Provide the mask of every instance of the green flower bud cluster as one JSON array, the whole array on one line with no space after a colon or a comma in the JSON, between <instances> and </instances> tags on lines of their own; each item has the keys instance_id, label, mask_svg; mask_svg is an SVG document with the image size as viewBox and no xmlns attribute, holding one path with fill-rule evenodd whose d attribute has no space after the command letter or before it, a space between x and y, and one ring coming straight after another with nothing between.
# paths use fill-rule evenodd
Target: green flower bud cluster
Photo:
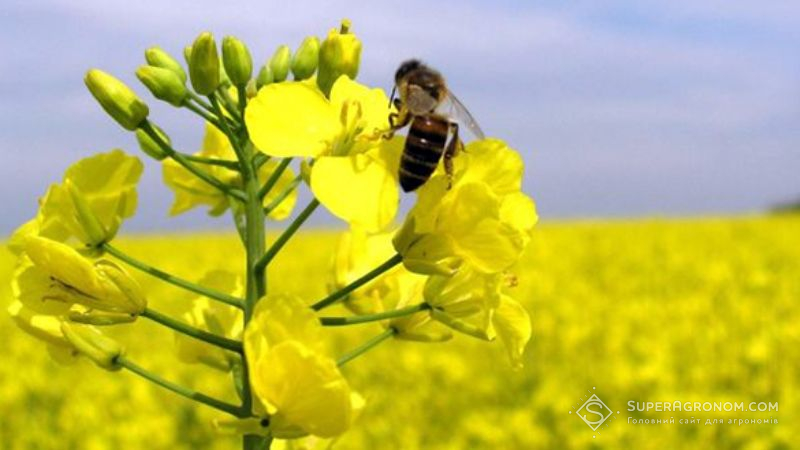
<instances>
[{"instance_id":1,"label":"green flower bud cluster","mask_svg":"<svg viewBox=\"0 0 800 450\"><path fill-rule=\"evenodd\" d=\"M320 40L314 36L309 36L303 40L295 53L293 55L288 45L280 45L275 51L272 57L261 68L256 78L255 84L257 89L274 82L281 82L287 80L290 72L294 80L298 81L308 79L314 76L318 68L319 60Z\"/></svg>"}]
</instances>

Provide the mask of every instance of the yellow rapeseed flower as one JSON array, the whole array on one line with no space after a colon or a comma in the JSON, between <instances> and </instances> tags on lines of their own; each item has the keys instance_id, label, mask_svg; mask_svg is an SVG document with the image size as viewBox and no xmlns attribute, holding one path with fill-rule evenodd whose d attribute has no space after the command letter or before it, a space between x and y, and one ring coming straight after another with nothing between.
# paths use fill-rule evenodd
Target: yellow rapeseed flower
<instances>
[{"instance_id":1,"label":"yellow rapeseed flower","mask_svg":"<svg viewBox=\"0 0 800 450\"><path fill-rule=\"evenodd\" d=\"M483 273L496 273L507 269L518 260L530 238L530 233L537 220L534 202L520 191L523 166L522 158L498 139L486 139L471 143L455 161L455 172L452 187L448 190L448 179L443 172L436 173L419 191L417 203L409 213L403 226L394 239L395 249L402 254L405 266L414 272L432 274L453 274L463 263Z\"/></svg>"},{"instance_id":2,"label":"yellow rapeseed flower","mask_svg":"<svg viewBox=\"0 0 800 450\"><path fill-rule=\"evenodd\" d=\"M137 282L120 267L113 262L105 260L91 261L66 244L36 236L29 236L25 241L24 251L12 282L12 293L16 299L32 310L42 314L66 314L76 305L103 312L136 315L140 314L146 307L146 300Z\"/></svg>"},{"instance_id":3,"label":"yellow rapeseed flower","mask_svg":"<svg viewBox=\"0 0 800 450\"><path fill-rule=\"evenodd\" d=\"M209 215L218 216L224 213L230 205L231 199L224 193L200 179L173 160L164 160L162 168L163 180L175 193L175 200L170 211L170 215L177 215L204 204L209 207ZM227 136L211 124L206 124L205 134L201 150L194 155L197 156L232 161L236 161L235 153ZM242 178L238 172L221 166L196 164L198 169L206 172L228 185L242 187ZM294 178L293 170L286 168L282 173L273 189L264 197L263 202L265 206L272 203L291 183ZM269 218L275 220L282 220L290 214L296 202L297 192L294 190L267 214ZM263 164L259 170L259 178L263 184L277 168L279 163L273 159Z\"/></svg>"},{"instance_id":4,"label":"yellow rapeseed flower","mask_svg":"<svg viewBox=\"0 0 800 450\"><path fill-rule=\"evenodd\" d=\"M37 235L64 242L75 238L84 246L94 247L113 239L123 220L132 216L136 210L137 202L136 186L142 171L142 164L138 158L126 154L119 149L82 159L68 168L64 175L62 184L52 184L46 194L40 201L40 208L35 218L19 228L12 237L9 247L16 253L21 252L26 236Z\"/></svg>"},{"instance_id":5,"label":"yellow rapeseed flower","mask_svg":"<svg viewBox=\"0 0 800 450\"><path fill-rule=\"evenodd\" d=\"M270 156L314 158L310 179L311 188L316 198L333 214L352 225L372 232L384 229L395 217L399 200L399 191L397 187L397 167L403 139L382 140L380 135L388 126L388 99L381 89L371 89L343 75L334 83L329 100L311 81L274 83L263 87L248 106L245 119L250 136L256 147Z\"/></svg>"},{"instance_id":6,"label":"yellow rapeseed flower","mask_svg":"<svg viewBox=\"0 0 800 450\"><path fill-rule=\"evenodd\" d=\"M346 307L357 314L372 314L406 307L424 302L423 289L427 277L410 272L402 266L396 266L349 294L343 302ZM351 283L395 254L391 239L394 233L369 234L357 229L352 229L341 237L334 256L333 265L333 282L329 290L333 292ZM449 339L452 335L431 319L428 311L421 311L418 313L382 322L384 326L391 326L396 331L394 338L426 342L435 342Z\"/></svg>"},{"instance_id":7,"label":"yellow rapeseed flower","mask_svg":"<svg viewBox=\"0 0 800 450\"><path fill-rule=\"evenodd\" d=\"M432 309L431 314L432 318L460 332L490 341L499 336L507 351L512 365L519 368L522 364L522 357L525 347L531 336L530 316L521 304L502 291L507 277L503 273L485 274L468 267L462 267L454 276L437 275L429 277L424 289L424 298Z\"/></svg>"},{"instance_id":8,"label":"yellow rapeseed flower","mask_svg":"<svg viewBox=\"0 0 800 450\"><path fill-rule=\"evenodd\" d=\"M336 363L324 350L324 343L321 338L322 328L314 313L299 299L287 296L271 295L260 300L253 317L245 330L244 341L246 359L250 372L250 382L257 399L256 414L268 414L270 435L277 438L293 438L309 434L321 437L332 437L343 433L351 424L353 417L353 397L347 382L338 369Z\"/></svg>"}]
</instances>

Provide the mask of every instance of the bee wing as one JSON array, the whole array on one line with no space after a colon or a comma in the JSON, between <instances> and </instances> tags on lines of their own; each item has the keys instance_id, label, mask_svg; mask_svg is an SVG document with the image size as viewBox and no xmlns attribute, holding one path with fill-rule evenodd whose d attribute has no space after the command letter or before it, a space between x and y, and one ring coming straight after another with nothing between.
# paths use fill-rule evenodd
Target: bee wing
<instances>
[{"instance_id":1,"label":"bee wing","mask_svg":"<svg viewBox=\"0 0 800 450\"><path fill-rule=\"evenodd\" d=\"M443 103L444 110L449 112L449 115L457 121L463 126L469 129L474 136L479 139L483 139L486 137L477 122L468 110L452 92L448 92L447 96Z\"/></svg>"}]
</instances>

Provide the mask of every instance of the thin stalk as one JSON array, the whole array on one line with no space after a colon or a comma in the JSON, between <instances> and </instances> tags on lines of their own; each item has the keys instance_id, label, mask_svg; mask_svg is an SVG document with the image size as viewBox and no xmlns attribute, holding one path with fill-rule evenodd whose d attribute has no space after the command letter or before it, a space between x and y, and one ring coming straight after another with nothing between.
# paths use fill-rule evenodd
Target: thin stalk
<instances>
[{"instance_id":1,"label":"thin stalk","mask_svg":"<svg viewBox=\"0 0 800 450\"><path fill-rule=\"evenodd\" d=\"M240 169L238 162L230 160L226 160L214 158L201 157L199 156L186 154L182 153L185 158L190 161L208 165L214 165L237 171L241 170Z\"/></svg>"},{"instance_id":2,"label":"thin stalk","mask_svg":"<svg viewBox=\"0 0 800 450\"><path fill-rule=\"evenodd\" d=\"M269 263L314 211L319 206L319 202L315 197L283 232L257 262L255 267L258 272L263 272Z\"/></svg>"},{"instance_id":3,"label":"thin stalk","mask_svg":"<svg viewBox=\"0 0 800 450\"><path fill-rule=\"evenodd\" d=\"M359 315L347 317L321 317L319 320L323 326L343 326L367 323L388 319L406 316L431 308L427 303L416 304L404 308L372 314Z\"/></svg>"},{"instance_id":4,"label":"thin stalk","mask_svg":"<svg viewBox=\"0 0 800 450\"><path fill-rule=\"evenodd\" d=\"M237 85L237 91L239 108L240 116L244 123L245 111L248 99L247 96L245 85Z\"/></svg>"},{"instance_id":5,"label":"thin stalk","mask_svg":"<svg viewBox=\"0 0 800 450\"><path fill-rule=\"evenodd\" d=\"M155 130L149 121L145 120L142 124L141 127L170 157L200 179L223 192L240 200L244 200L244 194L239 190L227 185L221 181L196 167L194 164L189 161L180 153L176 151L167 143L160 136Z\"/></svg>"},{"instance_id":6,"label":"thin stalk","mask_svg":"<svg viewBox=\"0 0 800 450\"><path fill-rule=\"evenodd\" d=\"M130 256L108 243L103 243L101 248L118 259L139 270L173 285L209 298L242 309L244 300L224 293L180 278L153 267Z\"/></svg>"},{"instance_id":7,"label":"thin stalk","mask_svg":"<svg viewBox=\"0 0 800 450\"><path fill-rule=\"evenodd\" d=\"M212 106L208 103L207 103L203 97L197 94L191 90L187 90L189 97L197 103L208 112L214 112Z\"/></svg>"},{"instance_id":8,"label":"thin stalk","mask_svg":"<svg viewBox=\"0 0 800 450\"><path fill-rule=\"evenodd\" d=\"M252 162L256 172L267 162L271 159L269 155L259 152L254 155Z\"/></svg>"},{"instance_id":9,"label":"thin stalk","mask_svg":"<svg viewBox=\"0 0 800 450\"><path fill-rule=\"evenodd\" d=\"M235 120L234 121L241 123L241 119L244 117L240 115L239 109L231 96L228 91L227 87L219 87L216 92L216 96L220 98L225 109Z\"/></svg>"},{"instance_id":10,"label":"thin stalk","mask_svg":"<svg viewBox=\"0 0 800 450\"><path fill-rule=\"evenodd\" d=\"M195 113L210 123L214 125L218 128L222 127L219 122L218 117L198 106L190 101L185 101L183 104L184 107Z\"/></svg>"},{"instance_id":11,"label":"thin stalk","mask_svg":"<svg viewBox=\"0 0 800 450\"><path fill-rule=\"evenodd\" d=\"M221 348L243 354L243 347L241 342L223 337L192 326L156 311L148 307L141 314L141 316L186 335Z\"/></svg>"},{"instance_id":12,"label":"thin stalk","mask_svg":"<svg viewBox=\"0 0 800 450\"><path fill-rule=\"evenodd\" d=\"M302 175L297 175L283 191L279 194L264 207L265 214L268 215L276 208L295 190L302 180Z\"/></svg>"},{"instance_id":13,"label":"thin stalk","mask_svg":"<svg viewBox=\"0 0 800 450\"><path fill-rule=\"evenodd\" d=\"M283 158L275 170L270 176L264 184L258 191L259 198L263 199L275 185L279 181L280 177L285 170L291 162L293 158L287 157L288 158Z\"/></svg>"},{"instance_id":14,"label":"thin stalk","mask_svg":"<svg viewBox=\"0 0 800 450\"><path fill-rule=\"evenodd\" d=\"M243 151L238 138L232 131L226 120L221 121L222 130L227 136L240 162L240 166L247 164ZM220 104L216 96L212 94L208 97L212 105L218 116L223 117L225 116L220 106Z\"/></svg>"},{"instance_id":15,"label":"thin stalk","mask_svg":"<svg viewBox=\"0 0 800 450\"><path fill-rule=\"evenodd\" d=\"M116 360L117 364L135 374L166 389L186 398L238 417L243 417L241 408L239 407L217 399L167 380L158 375L147 370L130 361L127 357L120 355Z\"/></svg>"},{"instance_id":16,"label":"thin stalk","mask_svg":"<svg viewBox=\"0 0 800 450\"><path fill-rule=\"evenodd\" d=\"M312 309L318 311L327 307L348 295L355 290L402 262L402 255L396 254L374 269L348 285L324 298L312 305Z\"/></svg>"},{"instance_id":17,"label":"thin stalk","mask_svg":"<svg viewBox=\"0 0 800 450\"><path fill-rule=\"evenodd\" d=\"M337 365L341 367L350 361L365 353L381 343L391 337L396 333L395 329L391 327L381 333L369 339L359 346L341 356L337 361Z\"/></svg>"}]
</instances>

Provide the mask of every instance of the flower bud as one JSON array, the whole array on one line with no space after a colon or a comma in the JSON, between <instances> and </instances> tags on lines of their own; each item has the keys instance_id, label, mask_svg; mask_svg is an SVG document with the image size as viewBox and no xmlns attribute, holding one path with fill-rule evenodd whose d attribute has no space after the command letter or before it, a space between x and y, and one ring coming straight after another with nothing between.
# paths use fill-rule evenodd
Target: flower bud
<instances>
[{"instance_id":1,"label":"flower bud","mask_svg":"<svg viewBox=\"0 0 800 450\"><path fill-rule=\"evenodd\" d=\"M145 59L148 65L161 68L167 69L175 73L180 79L184 85L187 80L187 76L185 71L181 64L165 51L158 47L151 47L145 51Z\"/></svg>"},{"instance_id":2,"label":"flower bud","mask_svg":"<svg viewBox=\"0 0 800 450\"><path fill-rule=\"evenodd\" d=\"M78 222L87 238L86 244L91 247L98 247L103 243L108 241L114 236L109 236L109 233L105 229L89 205L84 195L74 184L71 180L67 179L64 183L75 208L75 215Z\"/></svg>"},{"instance_id":3,"label":"flower bud","mask_svg":"<svg viewBox=\"0 0 800 450\"><path fill-rule=\"evenodd\" d=\"M317 37L312 36L306 38L292 57L291 70L295 80L303 80L312 76L317 69L319 58L319 49L320 45Z\"/></svg>"},{"instance_id":4,"label":"flower bud","mask_svg":"<svg viewBox=\"0 0 800 450\"><path fill-rule=\"evenodd\" d=\"M273 82L279 82L283 81L287 78L290 67L291 59L291 51L287 45L281 45L276 50L269 62L269 66L273 75Z\"/></svg>"},{"instance_id":5,"label":"flower bud","mask_svg":"<svg viewBox=\"0 0 800 450\"><path fill-rule=\"evenodd\" d=\"M114 340L104 335L98 330L91 326L74 324L67 322L62 322L61 326L61 330L66 340L77 350L82 354L88 357L100 367L109 370L119 370L120 366L116 363L116 359L122 354L122 347Z\"/></svg>"},{"instance_id":6,"label":"flower bud","mask_svg":"<svg viewBox=\"0 0 800 450\"><path fill-rule=\"evenodd\" d=\"M191 59L192 45L188 45L184 47L183 52L184 60L188 67L189 66Z\"/></svg>"},{"instance_id":7,"label":"flower bud","mask_svg":"<svg viewBox=\"0 0 800 450\"><path fill-rule=\"evenodd\" d=\"M181 106L187 98L188 92L185 85L177 74L169 69L146 65L138 67L136 74L137 77L150 91L155 97L177 107Z\"/></svg>"},{"instance_id":8,"label":"flower bud","mask_svg":"<svg viewBox=\"0 0 800 450\"><path fill-rule=\"evenodd\" d=\"M236 38L231 36L227 36L223 39L222 48L223 63L225 70L231 82L236 86L242 86L246 84L252 75L252 59L249 51L243 42Z\"/></svg>"},{"instance_id":9,"label":"flower bud","mask_svg":"<svg viewBox=\"0 0 800 450\"><path fill-rule=\"evenodd\" d=\"M350 33L350 20L344 19L339 31L332 29L321 45L319 53L319 65L317 77L317 84L324 94L328 96L335 81L342 75L346 75L352 79L356 78L359 68L361 49L361 43L354 34Z\"/></svg>"},{"instance_id":10,"label":"flower bud","mask_svg":"<svg viewBox=\"0 0 800 450\"><path fill-rule=\"evenodd\" d=\"M125 129L133 131L146 119L149 113L149 108L133 91L122 82L109 74L98 69L90 69L84 79L85 84L95 98L106 112Z\"/></svg>"},{"instance_id":11,"label":"flower bud","mask_svg":"<svg viewBox=\"0 0 800 450\"><path fill-rule=\"evenodd\" d=\"M245 90L246 95L248 100L249 99L254 98L257 94L257 84L255 79L250 79L246 85Z\"/></svg>"},{"instance_id":12,"label":"flower bud","mask_svg":"<svg viewBox=\"0 0 800 450\"><path fill-rule=\"evenodd\" d=\"M100 277L101 282L107 287L108 297L105 301L109 305L103 309L109 312L118 312L133 315L139 315L146 309L147 301L139 284L121 267L115 263L107 260L100 260L95 263L95 267Z\"/></svg>"},{"instance_id":13,"label":"flower bud","mask_svg":"<svg viewBox=\"0 0 800 450\"><path fill-rule=\"evenodd\" d=\"M189 69L191 82L194 90L201 95L209 95L213 93L220 84L220 67L219 58L215 41L212 34L208 32L204 32L198 36L192 45L189 60Z\"/></svg>"},{"instance_id":14,"label":"flower bud","mask_svg":"<svg viewBox=\"0 0 800 450\"><path fill-rule=\"evenodd\" d=\"M269 65L264 65L260 70L256 80L256 84L257 90L264 86L273 83L274 79L273 73Z\"/></svg>"},{"instance_id":15,"label":"flower bud","mask_svg":"<svg viewBox=\"0 0 800 450\"><path fill-rule=\"evenodd\" d=\"M148 133L141 129L137 129L135 133L140 148L144 153L153 158L160 161L165 159L168 155L162 148ZM153 127L156 132L166 143L170 144L171 142L169 137L157 126L153 125Z\"/></svg>"}]
</instances>

